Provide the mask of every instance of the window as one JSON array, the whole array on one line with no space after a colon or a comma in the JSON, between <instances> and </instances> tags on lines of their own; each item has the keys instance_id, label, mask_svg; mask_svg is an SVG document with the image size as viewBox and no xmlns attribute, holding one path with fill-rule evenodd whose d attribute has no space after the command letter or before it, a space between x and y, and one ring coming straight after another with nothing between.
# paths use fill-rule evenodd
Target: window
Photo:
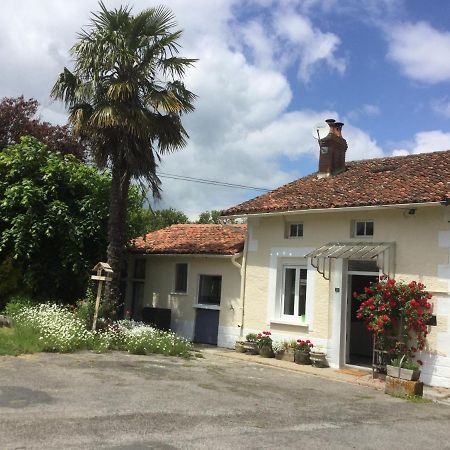
<instances>
[{"instance_id":1,"label":"window","mask_svg":"<svg viewBox=\"0 0 450 450\"><path fill-rule=\"evenodd\" d=\"M175 284L174 288L175 292L182 293L186 293L187 291L187 281L188 267L187 263L179 263L175 265Z\"/></svg>"},{"instance_id":2,"label":"window","mask_svg":"<svg viewBox=\"0 0 450 450\"><path fill-rule=\"evenodd\" d=\"M222 277L220 276L201 275L200 274L198 304L205 304L220 305L221 287Z\"/></svg>"},{"instance_id":3,"label":"window","mask_svg":"<svg viewBox=\"0 0 450 450\"><path fill-rule=\"evenodd\" d=\"M291 223L293 224L288 224L287 233L286 233L288 238L302 237L303 235L303 223Z\"/></svg>"},{"instance_id":4,"label":"window","mask_svg":"<svg viewBox=\"0 0 450 450\"><path fill-rule=\"evenodd\" d=\"M297 266L285 266L283 272L283 282L282 299L281 312L282 316L287 316L294 317L305 316L306 308L307 269L305 267Z\"/></svg>"},{"instance_id":5,"label":"window","mask_svg":"<svg viewBox=\"0 0 450 450\"><path fill-rule=\"evenodd\" d=\"M352 236L355 237L372 237L374 234L374 222L372 221L354 221L353 223Z\"/></svg>"}]
</instances>

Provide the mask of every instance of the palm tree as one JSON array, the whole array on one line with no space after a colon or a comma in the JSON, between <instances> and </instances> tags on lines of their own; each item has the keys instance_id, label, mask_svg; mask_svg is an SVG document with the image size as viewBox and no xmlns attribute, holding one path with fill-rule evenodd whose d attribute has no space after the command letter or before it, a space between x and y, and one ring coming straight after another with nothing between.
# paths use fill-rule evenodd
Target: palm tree
<instances>
[{"instance_id":1,"label":"palm tree","mask_svg":"<svg viewBox=\"0 0 450 450\"><path fill-rule=\"evenodd\" d=\"M125 244L125 226L128 192L132 179L148 182L155 198L160 196L160 181L155 173L161 155L183 148L188 136L181 122L181 114L193 111L194 94L186 89L182 81L186 71L196 60L178 56L181 30L173 30L176 26L172 12L163 6L148 9L132 16L130 7L122 7L110 11L100 2L100 11L92 14L90 26L78 35L78 39L71 49L74 65L73 71L64 68L52 90L51 97L64 101L69 111L69 120L75 130L91 149L94 160L99 168L110 168L112 176L108 238L107 260L115 272L110 287L110 300L113 304L119 297L119 276Z\"/></svg>"}]
</instances>

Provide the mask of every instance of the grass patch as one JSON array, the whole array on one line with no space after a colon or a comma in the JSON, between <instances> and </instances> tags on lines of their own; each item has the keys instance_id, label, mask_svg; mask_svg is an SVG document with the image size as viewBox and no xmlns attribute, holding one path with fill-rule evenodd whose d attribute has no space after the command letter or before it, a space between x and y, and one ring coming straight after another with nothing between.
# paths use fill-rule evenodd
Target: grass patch
<instances>
[{"instance_id":1,"label":"grass patch","mask_svg":"<svg viewBox=\"0 0 450 450\"><path fill-rule=\"evenodd\" d=\"M0 328L0 355L7 355L16 356L22 354L39 352L43 350L43 344L39 337L39 333L35 330L31 328L18 326L13 328Z\"/></svg>"}]
</instances>

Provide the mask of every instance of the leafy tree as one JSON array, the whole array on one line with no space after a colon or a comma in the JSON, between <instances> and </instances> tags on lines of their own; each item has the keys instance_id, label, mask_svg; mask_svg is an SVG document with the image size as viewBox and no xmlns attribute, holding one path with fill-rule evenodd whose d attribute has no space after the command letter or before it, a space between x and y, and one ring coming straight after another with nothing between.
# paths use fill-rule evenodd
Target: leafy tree
<instances>
[{"instance_id":1,"label":"leafy tree","mask_svg":"<svg viewBox=\"0 0 450 450\"><path fill-rule=\"evenodd\" d=\"M142 179L148 182L155 197L160 197L160 181L155 173L160 155L185 147L187 134L181 123L181 114L193 111L194 94L185 88L181 81L187 68L196 60L180 57L178 40L183 32L174 29L176 25L172 12L164 6L147 9L133 16L129 7L123 7L109 11L100 1L100 11L92 15L90 27L82 31L71 51L75 64L73 73L64 67L52 91L52 96L65 102L70 111L69 121L92 150L95 161L99 167L111 167L112 178L108 231L108 261L114 271L109 298L114 301L119 297L119 273L126 241L125 228L128 191L132 179Z\"/></svg>"},{"instance_id":2,"label":"leafy tree","mask_svg":"<svg viewBox=\"0 0 450 450\"><path fill-rule=\"evenodd\" d=\"M183 212L176 210L172 208L167 208L169 209L156 210L152 212L150 217L149 224L147 232L149 231L153 231L167 227L174 224L184 224L189 223L189 219Z\"/></svg>"},{"instance_id":3,"label":"leafy tree","mask_svg":"<svg viewBox=\"0 0 450 450\"><path fill-rule=\"evenodd\" d=\"M37 116L37 112L39 105L38 101L34 99L25 100L23 96L16 98L6 97L0 100L0 150L8 146L19 142L21 137L27 135L33 136L44 143L48 145L50 149L64 153L70 153L74 155L79 159L84 159L85 148L79 141L74 134L72 128L68 125L60 126L41 121Z\"/></svg>"},{"instance_id":4,"label":"leafy tree","mask_svg":"<svg viewBox=\"0 0 450 450\"><path fill-rule=\"evenodd\" d=\"M204 224L219 224L220 222L221 211L219 210L210 210L212 211L208 211L202 212L199 216L199 218L197 223Z\"/></svg>"},{"instance_id":5,"label":"leafy tree","mask_svg":"<svg viewBox=\"0 0 450 450\"><path fill-rule=\"evenodd\" d=\"M83 295L92 268L99 260L103 260L106 252L106 238L108 214L108 199L111 180L109 173L98 173L96 169L80 162L72 155L62 155L53 151L32 137L24 137L19 144L13 145L0 152L0 303L17 289L27 289L36 298L72 301ZM129 215L134 221L127 224L127 238L136 237L143 229L141 216L146 213L142 208L143 198L134 187L130 192L128 205L132 210Z\"/></svg>"}]
</instances>

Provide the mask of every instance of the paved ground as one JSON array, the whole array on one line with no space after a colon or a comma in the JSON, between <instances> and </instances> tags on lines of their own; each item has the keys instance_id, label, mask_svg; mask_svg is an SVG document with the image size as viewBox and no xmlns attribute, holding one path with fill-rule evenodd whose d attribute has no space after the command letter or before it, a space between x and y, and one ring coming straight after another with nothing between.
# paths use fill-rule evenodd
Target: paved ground
<instances>
[{"instance_id":1,"label":"paved ground","mask_svg":"<svg viewBox=\"0 0 450 450\"><path fill-rule=\"evenodd\" d=\"M205 351L205 357L188 361L157 356L135 356L122 353L103 354L81 353L65 355L40 354L16 358L0 357L0 449L68 449L72 448L95 449L255 449L380 448L397 449L450 448L450 406L433 403L413 403L389 397L373 388L325 379L316 376L224 357L216 353Z\"/></svg>"}]
</instances>

